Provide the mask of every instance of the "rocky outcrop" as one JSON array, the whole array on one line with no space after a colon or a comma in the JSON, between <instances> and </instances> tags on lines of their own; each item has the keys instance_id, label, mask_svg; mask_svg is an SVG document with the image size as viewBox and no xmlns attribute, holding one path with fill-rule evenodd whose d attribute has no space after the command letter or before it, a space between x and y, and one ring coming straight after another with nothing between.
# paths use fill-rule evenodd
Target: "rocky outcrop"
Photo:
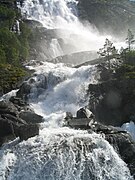
<instances>
[{"instance_id":1,"label":"rocky outcrop","mask_svg":"<svg viewBox=\"0 0 135 180\"><path fill-rule=\"evenodd\" d=\"M85 107L84 108L80 108L77 112L76 115L77 119L84 118L90 118L94 117L94 116L90 110Z\"/></svg>"},{"instance_id":2,"label":"rocky outcrop","mask_svg":"<svg viewBox=\"0 0 135 180\"><path fill-rule=\"evenodd\" d=\"M118 79L120 80L111 80L97 84L90 84L89 87L88 91L89 95L89 104L90 108L95 115L96 120L106 125L120 126L126 122L130 121L131 119L134 123L135 121L135 111L134 113L135 105L135 95L134 91L135 87L135 80L133 79L126 79L122 80Z\"/></svg>"},{"instance_id":3,"label":"rocky outcrop","mask_svg":"<svg viewBox=\"0 0 135 180\"><path fill-rule=\"evenodd\" d=\"M30 99L31 98L35 98L39 96L37 95L40 95L45 89L46 91L47 85L47 80L45 76L46 75L40 74L34 74L34 76L30 78L26 81L24 81L20 87L18 92L17 93L17 97L22 98L20 99L27 100L29 96Z\"/></svg>"},{"instance_id":4,"label":"rocky outcrop","mask_svg":"<svg viewBox=\"0 0 135 180\"><path fill-rule=\"evenodd\" d=\"M21 141L22 140L25 140L29 138L39 134L39 127L38 123L43 122L43 121L42 117L34 113L28 106L29 105L25 103L27 102L22 101L22 99L15 97L11 97L9 101L0 101L0 146L4 143L14 139L14 138L19 137Z\"/></svg>"},{"instance_id":5,"label":"rocky outcrop","mask_svg":"<svg viewBox=\"0 0 135 180\"><path fill-rule=\"evenodd\" d=\"M33 124L38 123L42 123L43 121L43 120L42 116L38 115L31 111L23 111L19 113L19 117L29 124L29 123Z\"/></svg>"},{"instance_id":6,"label":"rocky outcrop","mask_svg":"<svg viewBox=\"0 0 135 180\"><path fill-rule=\"evenodd\" d=\"M117 35L121 35L126 32L127 34L127 29L130 28L130 29L134 29L135 19L135 3L132 2L128 0L119 1L115 0L108 1L94 0L79 0L78 7L79 15L81 19L86 21L87 20L91 23L95 25L97 28L103 32L107 32L114 33Z\"/></svg>"},{"instance_id":7,"label":"rocky outcrop","mask_svg":"<svg viewBox=\"0 0 135 180\"><path fill-rule=\"evenodd\" d=\"M125 133L121 132L118 132L114 133L106 133L105 135L105 139L111 144L121 157L123 160L128 166L132 175L134 175L134 179L135 177L135 143L132 139L129 134L124 132Z\"/></svg>"}]
</instances>

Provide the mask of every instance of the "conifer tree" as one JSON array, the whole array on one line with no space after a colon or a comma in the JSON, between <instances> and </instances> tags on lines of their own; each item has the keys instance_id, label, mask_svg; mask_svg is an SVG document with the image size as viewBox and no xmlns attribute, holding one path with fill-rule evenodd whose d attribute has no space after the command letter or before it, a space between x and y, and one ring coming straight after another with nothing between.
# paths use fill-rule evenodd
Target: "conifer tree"
<instances>
[{"instance_id":1,"label":"conifer tree","mask_svg":"<svg viewBox=\"0 0 135 180\"><path fill-rule=\"evenodd\" d=\"M135 42L134 36L131 30L129 29L128 28L127 39L126 37L126 42L128 45L128 50L131 51L132 46Z\"/></svg>"},{"instance_id":2,"label":"conifer tree","mask_svg":"<svg viewBox=\"0 0 135 180\"><path fill-rule=\"evenodd\" d=\"M105 43L102 49L101 47L97 53L102 57L105 57L109 64L109 70L110 68L110 58L112 58L117 54L117 50L116 49L114 45L113 47L113 44L110 40L106 38Z\"/></svg>"}]
</instances>

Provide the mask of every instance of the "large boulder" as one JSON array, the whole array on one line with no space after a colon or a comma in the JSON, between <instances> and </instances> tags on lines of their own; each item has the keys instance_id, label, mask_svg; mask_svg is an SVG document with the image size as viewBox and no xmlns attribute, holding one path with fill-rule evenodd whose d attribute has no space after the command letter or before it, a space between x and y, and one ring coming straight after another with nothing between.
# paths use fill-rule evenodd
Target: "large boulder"
<instances>
[{"instance_id":1,"label":"large boulder","mask_svg":"<svg viewBox=\"0 0 135 180\"><path fill-rule=\"evenodd\" d=\"M89 118L94 116L92 112L88 109L84 107L85 108L81 108L77 111L76 118Z\"/></svg>"},{"instance_id":2,"label":"large boulder","mask_svg":"<svg viewBox=\"0 0 135 180\"><path fill-rule=\"evenodd\" d=\"M32 123L33 124L38 123L42 123L43 121L43 117L39 115L34 113L35 112L29 111L22 111L21 113L20 111L19 117L24 120L29 124Z\"/></svg>"},{"instance_id":3,"label":"large boulder","mask_svg":"<svg viewBox=\"0 0 135 180\"><path fill-rule=\"evenodd\" d=\"M135 106L135 95L134 91L135 87L135 79L125 79L123 80L111 80L97 84L90 84L89 87L88 91L89 95L89 105L93 112L97 121L102 123L106 125L121 126L125 123L131 120L135 123L135 110L134 112Z\"/></svg>"},{"instance_id":4,"label":"large boulder","mask_svg":"<svg viewBox=\"0 0 135 180\"><path fill-rule=\"evenodd\" d=\"M44 92L47 87L47 77L46 79L45 75L41 74L34 74L34 76L30 78L26 81L23 82L19 89L17 93L17 97L24 99L22 100L27 100L28 98L32 98L30 99L37 97L42 93Z\"/></svg>"},{"instance_id":5,"label":"large boulder","mask_svg":"<svg viewBox=\"0 0 135 180\"><path fill-rule=\"evenodd\" d=\"M39 126L35 123L38 123L43 122L42 117L29 110L26 109L28 109L28 105L26 104L20 99L13 97L9 99L11 100L9 101L0 101L0 146L4 143L14 139L14 138L19 137L20 137L20 140L25 140L36 135L38 135L39 131Z\"/></svg>"},{"instance_id":6,"label":"large boulder","mask_svg":"<svg viewBox=\"0 0 135 180\"><path fill-rule=\"evenodd\" d=\"M14 116L17 116L18 112L18 110L14 105L14 104L8 101L2 100L4 101L0 101L0 114L10 114Z\"/></svg>"},{"instance_id":7,"label":"large boulder","mask_svg":"<svg viewBox=\"0 0 135 180\"><path fill-rule=\"evenodd\" d=\"M0 116L0 146L4 143L10 140L13 140L16 136L17 138L16 130L18 129L20 124L16 122L16 123L6 118L7 119L5 119Z\"/></svg>"},{"instance_id":8,"label":"large boulder","mask_svg":"<svg viewBox=\"0 0 135 180\"><path fill-rule=\"evenodd\" d=\"M39 134L39 126L36 124L28 124L30 125L26 124L28 125L23 125L19 127L18 132L18 133L20 140L27 140L27 139L35 136Z\"/></svg>"}]
</instances>

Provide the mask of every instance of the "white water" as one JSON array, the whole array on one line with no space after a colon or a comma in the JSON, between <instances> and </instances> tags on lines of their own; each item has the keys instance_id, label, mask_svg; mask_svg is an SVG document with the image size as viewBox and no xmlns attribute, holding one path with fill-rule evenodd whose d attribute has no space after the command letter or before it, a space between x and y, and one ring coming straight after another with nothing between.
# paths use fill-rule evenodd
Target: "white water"
<instances>
[{"instance_id":1,"label":"white water","mask_svg":"<svg viewBox=\"0 0 135 180\"><path fill-rule=\"evenodd\" d=\"M106 38L108 38L114 42L116 47L120 50L120 47L125 45L122 43L120 43L109 35L103 36L99 35L98 30L87 22L85 22L85 25L80 22L77 17L77 12L76 8L77 2L76 0L26 0L23 5L21 9L23 15L27 16L27 18L41 22L44 27L48 29L57 29L56 33L58 37L63 39L63 43L67 45L66 49L64 46L64 53L71 53L83 51L93 51L97 52L103 45L105 41ZM53 42L51 42L51 48L53 43L54 50L53 48L52 54L54 55L52 57L56 57L60 55L64 55L60 48L60 52L58 54L58 42L56 38ZM54 52L55 48L56 49L56 54ZM97 57L95 54L95 58Z\"/></svg>"},{"instance_id":2,"label":"white water","mask_svg":"<svg viewBox=\"0 0 135 180\"><path fill-rule=\"evenodd\" d=\"M0 180L132 180L132 178L126 164L122 161L118 155L105 139L99 135L93 133L89 134L85 131L76 130L63 127L65 112L70 111L75 115L76 111L81 107L87 105L88 101L86 91L89 83L96 83L98 78L95 66L80 67L79 69L68 67L63 64L55 64L44 62L43 61L42 65L30 66L27 67L35 70L37 75L33 77L35 81L33 88L29 96L32 108L34 109L36 113L43 115L45 122L42 124L39 136L31 138L18 144L17 140L6 145L0 150ZM79 24L77 17L71 12L76 9L69 9L66 2L72 2L75 6L75 1L70 0L26 0L23 9L22 7L22 12L27 11L29 18L37 20L43 23L45 27L54 28L60 27L60 25L64 26L69 23L75 26L69 26L72 32L77 32L79 27L75 24ZM104 41L102 36L101 39L90 31L91 36L90 37L94 49L101 44L101 40ZM52 44L54 56L58 56L58 45L56 41ZM45 77L47 78L47 89L42 88L38 88L37 84L44 83ZM80 41L76 43L78 47L83 49L83 42L87 41ZM81 34L83 27L85 32L86 32L85 28L81 25ZM87 38L89 37L87 33L84 33ZM73 36L71 39L74 41ZM55 42L55 47L53 46ZM87 31L89 33L88 28Z\"/></svg>"},{"instance_id":3,"label":"white water","mask_svg":"<svg viewBox=\"0 0 135 180\"><path fill-rule=\"evenodd\" d=\"M66 65L62 64L42 63L44 64L39 66L34 67L30 67L28 68L36 70L36 74L41 74L47 77L47 83L48 88L44 93L39 95L38 98L38 102L36 98L36 102L31 104L31 107L35 109L36 113L37 113L43 116L48 123L48 119L50 125L51 123L51 127L57 126L57 122L53 120L57 117L59 119L63 119L65 115L65 112L71 112L74 116L76 112L80 107L83 107L88 104L86 97L86 91L89 83L95 83L97 82L97 78L96 69L94 66L87 66L78 68L78 69L65 66ZM38 90L39 89L34 86L33 85L33 89L30 95L30 99L31 101L35 100L35 95ZM38 80L39 81L40 81L40 77L43 78L40 76Z\"/></svg>"},{"instance_id":4,"label":"white water","mask_svg":"<svg viewBox=\"0 0 135 180\"><path fill-rule=\"evenodd\" d=\"M79 131L71 130L67 128L63 128L61 129L52 129L54 130L45 129L41 132L39 136L32 138L17 145L4 152L2 158L0 153L0 155L2 166L0 173L0 179L5 180L5 175L8 176L8 180L96 180L130 180L132 179L126 166L113 149L108 142L98 135L94 134L88 134L83 131Z\"/></svg>"},{"instance_id":5,"label":"white water","mask_svg":"<svg viewBox=\"0 0 135 180\"><path fill-rule=\"evenodd\" d=\"M42 76L46 76L49 84L47 89L35 99L38 88L33 86L32 94L30 95L31 105L37 113L44 115L45 122L41 126L40 135L22 142L18 144L14 142L3 147L0 151L0 157L1 161L0 170L0 179L3 180L71 180L106 180L110 179L115 180L132 180L127 166L120 158L109 143L102 137L94 133L88 135L87 131L74 130L62 126L64 119L65 112L68 111L75 113L78 108L87 104L86 90L89 83L96 83L96 68L93 66L81 67L78 69L68 67L63 64L42 63L43 65L33 67L33 66L28 67L31 69L35 69L37 75L35 79L37 78L38 82L43 80Z\"/></svg>"}]
</instances>

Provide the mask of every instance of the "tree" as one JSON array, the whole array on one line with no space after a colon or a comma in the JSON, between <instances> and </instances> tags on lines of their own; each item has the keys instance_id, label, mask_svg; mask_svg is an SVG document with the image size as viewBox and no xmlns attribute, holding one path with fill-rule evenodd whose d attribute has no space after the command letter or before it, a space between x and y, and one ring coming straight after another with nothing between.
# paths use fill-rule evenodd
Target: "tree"
<instances>
[{"instance_id":1,"label":"tree","mask_svg":"<svg viewBox=\"0 0 135 180\"><path fill-rule=\"evenodd\" d=\"M133 35L131 30L129 29L128 28L127 39L126 37L126 42L128 45L128 50L131 51L131 47L135 42L134 35Z\"/></svg>"},{"instance_id":2,"label":"tree","mask_svg":"<svg viewBox=\"0 0 135 180\"><path fill-rule=\"evenodd\" d=\"M98 52L97 52L101 57L105 57L109 64L109 70L110 68L110 59L114 57L117 53L117 51L115 47L114 45L113 47L113 44L110 40L106 38L105 43L103 48L100 48Z\"/></svg>"}]
</instances>

